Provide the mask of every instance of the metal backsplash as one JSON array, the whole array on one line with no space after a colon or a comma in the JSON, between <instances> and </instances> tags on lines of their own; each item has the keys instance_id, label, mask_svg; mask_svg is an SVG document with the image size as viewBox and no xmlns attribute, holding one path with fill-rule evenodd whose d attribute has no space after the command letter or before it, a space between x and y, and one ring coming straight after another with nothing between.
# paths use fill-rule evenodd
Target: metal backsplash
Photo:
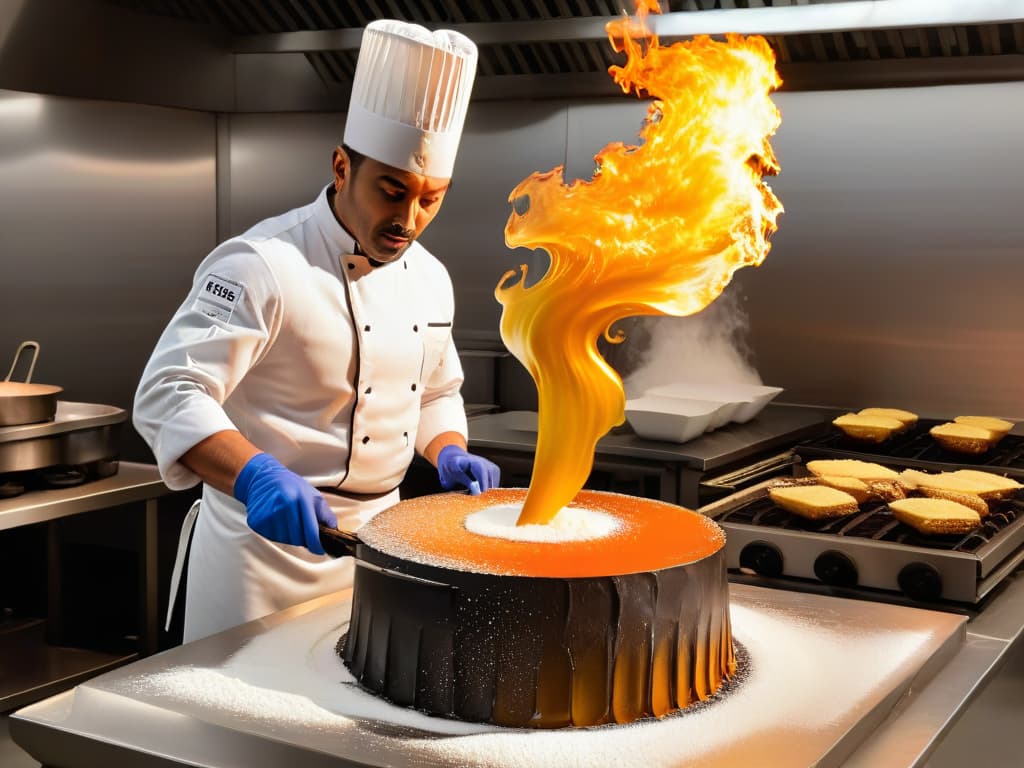
<instances>
[{"instance_id":1,"label":"metal backsplash","mask_svg":"<svg viewBox=\"0 0 1024 768\"><path fill-rule=\"evenodd\" d=\"M86 101L0 90L0 288L0 358L7 367L20 340L35 339L42 345L33 380L63 386L61 398L130 408L138 379L160 332L188 289L196 263L215 243L215 121L211 114L134 105ZM147 453L132 429L123 432L127 452L137 457Z\"/></svg>"}]
</instances>

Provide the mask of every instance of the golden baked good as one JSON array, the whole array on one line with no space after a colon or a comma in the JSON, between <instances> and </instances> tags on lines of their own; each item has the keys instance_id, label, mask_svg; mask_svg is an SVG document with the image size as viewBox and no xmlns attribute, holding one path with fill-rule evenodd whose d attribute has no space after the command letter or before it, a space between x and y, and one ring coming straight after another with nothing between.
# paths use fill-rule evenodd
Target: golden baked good
<instances>
[{"instance_id":1,"label":"golden baked good","mask_svg":"<svg viewBox=\"0 0 1024 768\"><path fill-rule=\"evenodd\" d=\"M903 422L894 418L882 416L861 415L853 413L847 413L833 420L832 424L848 436L854 439L870 442L880 443L904 428Z\"/></svg>"},{"instance_id":2,"label":"golden baked good","mask_svg":"<svg viewBox=\"0 0 1024 768\"><path fill-rule=\"evenodd\" d=\"M821 459L807 462L806 467L813 474L819 477L827 476L836 477L850 477L865 481L897 481L900 477L900 473L876 463L852 459Z\"/></svg>"},{"instance_id":3,"label":"golden baked good","mask_svg":"<svg viewBox=\"0 0 1024 768\"><path fill-rule=\"evenodd\" d=\"M878 497L887 502L892 500L906 498L906 493L904 485L898 480L873 480L867 482L871 494Z\"/></svg>"},{"instance_id":4,"label":"golden baked good","mask_svg":"<svg viewBox=\"0 0 1024 768\"><path fill-rule=\"evenodd\" d=\"M830 475L815 478L821 484L845 492L852 496L859 503L863 503L869 499L872 495L869 485L864 481L854 477L843 476L839 475Z\"/></svg>"},{"instance_id":5,"label":"golden baked good","mask_svg":"<svg viewBox=\"0 0 1024 768\"><path fill-rule=\"evenodd\" d=\"M939 498L908 498L890 502L889 507L896 518L924 534L955 534L968 533L980 524L980 516L975 510L953 501Z\"/></svg>"},{"instance_id":6,"label":"golden baked good","mask_svg":"<svg viewBox=\"0 0 1024 768\"><path fill-rule=\"evenodd\" d=\"M922 487L918 489L921 494L926 497L944 499L958 503L970 508L977 512L982 517L988 515L990 511L987 502L975 493L961 492L938 488Z\"/></svg>"},{"instance_id":7,"label":"golden baked good","mask_svg":"<svg viewBox=\"0 0 1024 768\"><path fill-rule=\"evenodd\" d=\"M968 424L961 424L953 422L947 422L933 427L928 431L938 444L947 450L960 453L977 454L983 453L993 447L999 438L990 430Z\"/></svg>"},{"instance_id":8,"label":"golden baked good","mask_svg":"<svg viewBox=\"0 0 1024 768\"><path fill-rule=\"evenodd\" d=\"M995 475L969 470L961 470L931 474L909 469L901 473L901 481L908 487L923 492L924 489L931 489L973 494L983 499L994 499L1014 490L1014 481Z\"/></svg>"},{"instance_id":9,"label":"golden baked good","mask_svg":"<svg viewBox=\"0 0 1024 768\"><path fill-rule=\"evenodd\" d=\"M985 487L978 493L986 498L1003 498L1014 494L1023 487L1021 483L1013 479L990 472L966 469L961 469L947 474L957 478L971 481Z\"/></svg>"},{"instance_id":10,"label":"golden baked good","mask_svg":"<svg viewBox=\"0 0 1024 768\"><path fill-rule=\"evenodd\" d=\"M958 416L953 419L955 423L978 427L988 430L1000 439L1010 432L1014 425L1013 422L991 417L977 416Z\"/></svg>"},{"instance_id":11,"label":"golden baked good","mask_svg":"<svg viewBox=\"0 0 1024 768\"><path fill-rule=\"evenodd\" d=\"M850 493L826 486L784 486L770 489L769 496L776 505L790 512L809 519L818 520L844 516L858 511L858 505L856 500Z\"/></svg>"},{"instance_id":12,"label":"golden baked good","mask_svg":"<svg viewBox=\"0 0 1024 768\"><path fill-rule=\"evenodd\" d=\"M900 409L875 407L871 407L860 410L857 415L872 417L881 417L895 419L901 422L904 428L912 427L918 420L918 414Z\"/></svg>"}]
</instances>

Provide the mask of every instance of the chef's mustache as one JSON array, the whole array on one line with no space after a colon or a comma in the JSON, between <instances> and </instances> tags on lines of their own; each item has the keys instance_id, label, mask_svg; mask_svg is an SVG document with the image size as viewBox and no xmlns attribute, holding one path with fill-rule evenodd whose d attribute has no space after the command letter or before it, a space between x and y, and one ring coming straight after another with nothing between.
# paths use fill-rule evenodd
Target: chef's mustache
<instances>
[{"instance_id":1,"label":"chef's mustache","mask_svg":"<svg viewBox=\"0 0 1024 768\"><path fill-rule=\"evenodd\" d=\"M392 224L380 230L381 234L387 235L393 237L411 240L415 237L415 230L410 229L406 229L399 224Z\"/></svg>"}]
</instances>

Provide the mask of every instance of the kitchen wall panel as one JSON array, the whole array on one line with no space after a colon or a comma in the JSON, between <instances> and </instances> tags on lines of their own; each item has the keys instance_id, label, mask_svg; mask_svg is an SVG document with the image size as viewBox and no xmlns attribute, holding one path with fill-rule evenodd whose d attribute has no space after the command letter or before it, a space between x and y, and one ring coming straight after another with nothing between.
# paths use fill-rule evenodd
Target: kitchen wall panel
<instances>
[{"instance_id":1,"label":"kitchen wall panel","mask_svg":"<svg viewBox=\"0 0 1024 768\"><path fill-rule=\"evenodd\" d=\"M1024 83L905 89L779 94L783 122L774 143L783 171L773 186L786 207L772 251L760 269L741 272L737 282L747 295L752 346L765 381L787 387L786 400L844 407L871 405L902 407L941 417L971 411L1024 419L1024 318L1021 295L1024 284L1024 241L1021 218L1024 197Z\"/></svg>"},{"instance_id":2,"label":"kitchen wall panel","mask_svg":"<svg viewBox=\"0 0 1024 768\"><path fill-rule=\"evenodd\" d=\"M194 268L215 243L215 120L212 114L165 108L0 91L0 356L5 372L20 340L37 339L42 347L34 381L64 386L64 399L130 407L137 381L162 328L187 291ZM148 455L140 439L126 423L124 444L127 457Z\"/></svg>"}]
</instances>

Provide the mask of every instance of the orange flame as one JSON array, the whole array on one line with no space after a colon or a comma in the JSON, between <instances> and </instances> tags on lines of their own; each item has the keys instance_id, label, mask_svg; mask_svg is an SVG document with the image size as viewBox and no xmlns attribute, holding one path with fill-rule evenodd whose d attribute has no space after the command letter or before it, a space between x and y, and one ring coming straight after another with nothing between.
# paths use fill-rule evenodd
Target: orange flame
<instances>
[{"instance_id":1,"label":"orange flame","mask_svg":"<svg viewBox=\"0 0 1024 768\"><path fill-rule=\"evenodd\" d=\"M505 344L532 374L538 389L539 425L533 476L518 524L549 522L582 488L592 468L595 444L608 430L624 421L625 398L620 378L598 353L598 334L617 344L623 336L610 334L612 323L634 315L690 315L702 309L721 293L737 268L763 262L781 205L761 176L779 172L769 141L781 119L768 94L781 83L774 69L774 55L764 38L730 35L723 44L704 36L662 48L643 23L648 10L658 11L656 0L640 0L636 19L625 18L606 27L613 47L628 54L626 65L608 70L623 91L654 96L637 146L610 143L595 158L597 169L592 180L563 184L561 167L525 178L509 196L515 207L504 231L509 247L543 248L550 254L550 269L534 286L525 287L527 267L505 273L494 294L503 307L501 333Z\"/></svg>"}]
</instances>

